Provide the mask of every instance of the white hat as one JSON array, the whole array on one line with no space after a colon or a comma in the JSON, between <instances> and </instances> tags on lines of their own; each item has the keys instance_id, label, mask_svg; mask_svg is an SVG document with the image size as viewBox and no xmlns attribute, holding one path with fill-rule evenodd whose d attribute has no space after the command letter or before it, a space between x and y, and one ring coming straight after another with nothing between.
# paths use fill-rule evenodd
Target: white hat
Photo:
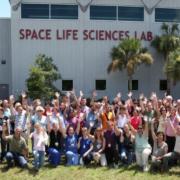
<instances>
[{"instance_id":1,"label":"white hat","mask_svg":"<svg viewBox=\"0 0 180 180\"><path fill-rule=\"evenodd\" d=\"M36 112L41 111L44 113L45 110L44 109L42 106L37 106L36 108Z\"/></svg>"}]
</instances>

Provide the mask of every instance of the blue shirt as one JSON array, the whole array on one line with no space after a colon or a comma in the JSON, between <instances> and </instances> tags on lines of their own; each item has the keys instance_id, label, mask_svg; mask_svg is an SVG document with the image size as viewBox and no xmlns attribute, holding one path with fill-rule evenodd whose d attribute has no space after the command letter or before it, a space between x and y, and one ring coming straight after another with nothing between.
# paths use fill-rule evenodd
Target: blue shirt
<instances>
[{"instance_id":1,"label":"blue shirt","mask_svg":"<svg viewBox=\"0 0 180 180\"><path fill-rule=\"evenodd\" d=\"M83 137L80 141L80 147L79 152L82 157L83 155L83 154L87 152L89 150L92 143L93 142L89 139L85 139Z\"/></svg>"},{"instance_id":2,"label":"blue shirt","mask_svg":"<svg viewBox=\"0 0 180 180\"><path fill-rule=\"evenodd\" d=\"M72 136L67 135L69 136L66 137L66 144L65 142L66 146L66 152L69 151L74 152L72 153L77 153L78 150L77 147L78 136L76 134Z\"/></svg>"}]
</instances>

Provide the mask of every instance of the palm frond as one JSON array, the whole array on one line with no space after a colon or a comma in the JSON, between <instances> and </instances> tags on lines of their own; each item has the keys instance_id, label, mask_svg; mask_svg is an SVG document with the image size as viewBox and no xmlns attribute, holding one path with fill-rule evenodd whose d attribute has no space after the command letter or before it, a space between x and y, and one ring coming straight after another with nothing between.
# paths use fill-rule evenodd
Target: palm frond
<instances>
[{"instance_id":1,"label":"palm frond","mask_svg":"<svg viewBox=\"0 0 180 180\"><path fill-rule=\"evenodd\" d=\"M107 69L107 71L108 73L113 72L119 69L120 61L118 60L113 60L109 65Z\"/></svg>"}]
</instances>

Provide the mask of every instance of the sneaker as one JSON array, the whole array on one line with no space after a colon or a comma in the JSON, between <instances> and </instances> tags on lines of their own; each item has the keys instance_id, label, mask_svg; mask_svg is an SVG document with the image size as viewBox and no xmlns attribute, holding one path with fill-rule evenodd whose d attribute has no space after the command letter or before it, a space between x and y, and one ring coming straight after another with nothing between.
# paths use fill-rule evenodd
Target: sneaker
<instances>
[{"instance_id":1,"label":"sneaker","mask_svg":"<svg viewBox=\"0 0 180 180\"><path fill-rule=\"evenodd\" d=\"M113 165L115 169L118 169L119 165L115 163Z\"/></svg>"},{"instance_id":2,"label":"sneaker","mask_svg":"<svg viewBox=\"0 0 180 180\"><path fill-rule=\"evenodd\" d=\"M143 172L148 172L149 170L148 166L144 166L143 168Z\"/></svg>"}]
</instances>

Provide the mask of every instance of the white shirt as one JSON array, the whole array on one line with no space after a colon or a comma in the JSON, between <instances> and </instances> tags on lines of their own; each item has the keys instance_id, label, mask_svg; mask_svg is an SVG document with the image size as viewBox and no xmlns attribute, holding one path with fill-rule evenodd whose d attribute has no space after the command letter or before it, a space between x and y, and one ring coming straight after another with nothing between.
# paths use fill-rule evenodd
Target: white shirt
<instances>
[{"instance_id":1,"label":"white shirt","mask_svg":"<svg viewBox=\"0 0 180 180\"><path fill-rule=\"evenodd\" d=\"M180 135L177 135L176 137L176 141L174 149L174 152L180 153Z\"/></svg>"},{"instance_id":2,"label":"white shirt","mask_svg":"<svg viewBox=\"0 0 180 180\"><path fill-rule=\"evenodd\" d=\"M128 117L126 115L122 115L120 114L117 121L118 125L118 128L123 128L125 124L129 123L128 122Z\"/></svg>"},{"instance_id":3,"label":"white shirt","mask_svg":"<svg viewBox=\"0 0 180 180\"><path fill-rule=\"evenodd\" d=\"M46 132L42 133L42 132L39 134L38 135L36 131L32 133L32 135L34 142L33 146L33 150L40 151L45 151L45 145L47 144L48 138L47 133Z\"/></svg>"}]
</instances>

